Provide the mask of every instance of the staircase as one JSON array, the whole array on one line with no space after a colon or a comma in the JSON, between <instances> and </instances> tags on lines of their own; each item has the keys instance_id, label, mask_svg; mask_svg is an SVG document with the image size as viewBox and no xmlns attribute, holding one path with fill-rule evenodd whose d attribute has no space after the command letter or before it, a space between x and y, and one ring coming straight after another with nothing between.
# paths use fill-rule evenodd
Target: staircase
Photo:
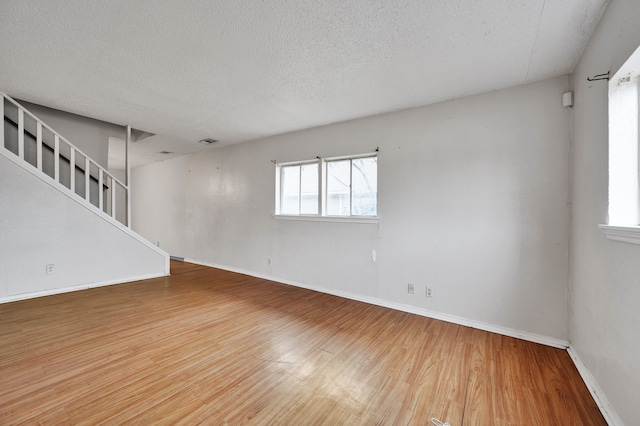
<instances>
[{"instance_id":1,"label":"staircase","mask_svg":"<svg viewBox=\"0 0 640 426\"><path fill-rule=\"evenodd\" d=\"M0 113L4 118L0 135L0 147L14 154L21 165L25 166L29 165L83 201L87 208L94 208L122 224L130 227L129 198L129 187L120 181L70 142L6 94L2 93L3 100L0 104Z\"/></svg>"},{"instance_id":2,"label":"staircase","mask_svg":"<svg viewBox=\"0 0 640 426\"><path fill-rule=\"evenodd\" d=\"M1 92L0 114L3 118L0 125L0 303L40 296L169 275L169 255L136 233L131 229L129 195L130 188L27 109Z\"/></svg>"}]
</instances>

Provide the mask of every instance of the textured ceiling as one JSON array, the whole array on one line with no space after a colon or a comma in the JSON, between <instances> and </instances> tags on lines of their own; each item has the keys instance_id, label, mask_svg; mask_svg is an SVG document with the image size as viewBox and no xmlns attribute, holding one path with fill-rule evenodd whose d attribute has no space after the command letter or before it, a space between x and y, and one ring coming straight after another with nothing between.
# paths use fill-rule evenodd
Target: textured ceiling
<instances>
[{"instance_id":1,"label":"textured ceiling","mask_svg":"<svg viewBox=\"0 0 640 426\"><path fill-rule=\"evenodd\" d=\"M1 0L0 7L0 90L17 98L119 124L127 124L159 135L145 140L148 153L166 150L185 153L204 148L195 141L209 136L226 144L441 101L566 74L574 67L608 0L219 0L120 0L98 1L70 0ZM153 140L162 141L162 149L156 149Z\"/></svg>"}]
</instances>

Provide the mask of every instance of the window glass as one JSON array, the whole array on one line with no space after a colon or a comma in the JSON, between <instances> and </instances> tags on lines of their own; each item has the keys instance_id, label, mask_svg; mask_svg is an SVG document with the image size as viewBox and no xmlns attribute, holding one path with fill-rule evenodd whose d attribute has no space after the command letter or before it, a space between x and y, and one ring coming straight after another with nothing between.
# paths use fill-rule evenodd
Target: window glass
<instances>
[{"instance_id":1,"label":"window glass","mask_svg":"<svg viewBox=\"0 0 640 426\"><path fill-rule=\"evenodd\" d=\"M300 191L301 200L300 201L300 214L318 214L318 169L319 167L317 163L307 164L301 166Z\"/></svg>"},{"instance_id":2,"label":"window glass","mask_svg":"<svg viewBox=\"0 0 640 426\"><path fill-rule=\"evenodd\" d=\"M358 216L377 216L377 157L352 159L352 209L351 214Z\"/></svg>"},{"instance_id":3,"label":"window glass","mask_svg":"<svg viewBox=\"0 0 640 426\"><path fill-rule=\"evenodd\" d=\"M640 63L640 48L638 48L609 81L609 145L608 224L618 226L638 226L640 222L640 193L639 130L640 125L639 114L639 105L640 89L638 80L640 77L638 67Z\"/></svg>"},{"instance_id":4,"label":"window glass","mask_svg":"<svg viewBox=\"0 0 640 426\"><path fill-rule=\"evenodd\" d=\"M281 168L281 214L292 214L296 215L300 213L300 165L295 165L293 166L285 166Z\"/></svg>"},{"instance_id":5,"label":"window glass","mask_svg":"<svg viewBox=\"0 0 640 426\"><path fill-rule=\"evenodd\" d=\"M341 160L337 161L331 161L327 162L327 195L326 214L332 216L341 216L350 215L350 166L351 160Z\"/></svg>"}]
</instances>

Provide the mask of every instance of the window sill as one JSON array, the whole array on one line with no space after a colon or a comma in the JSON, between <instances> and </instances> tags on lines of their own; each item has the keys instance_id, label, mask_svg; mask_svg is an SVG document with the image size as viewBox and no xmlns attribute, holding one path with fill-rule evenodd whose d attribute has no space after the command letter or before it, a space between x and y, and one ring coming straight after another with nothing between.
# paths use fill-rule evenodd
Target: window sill
<instances>
[{"instance_id":1,"label":"window sill","mask_svg":"<svg viewBox=\"0 0 640 426\"><path fill-rule=\"evenodd\" d=\"M305 221L326 222L356 223L361 224L377 224L379 221L379 217L345 217L327 216L287 215L280 215L274 214L273 217L279 220Z\"/></svg>"},{"instance_id":2,"label":"window sill","mask_svg":"<svg viewBox=\"0 0 640 426\"><path fill-rule=\"evenodd\" d=\"M640 226L621 226L603 225L599 225L599 227L603 232L605 234L606 238L610 240L624 242L632 244L640 244Z\"/></svg>"}]
</instances>

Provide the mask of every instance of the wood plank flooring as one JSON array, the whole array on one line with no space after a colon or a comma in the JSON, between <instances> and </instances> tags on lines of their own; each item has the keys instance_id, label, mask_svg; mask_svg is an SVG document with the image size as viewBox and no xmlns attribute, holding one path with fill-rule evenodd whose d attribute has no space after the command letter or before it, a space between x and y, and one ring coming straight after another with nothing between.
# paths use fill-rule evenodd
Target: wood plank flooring
<instances>
[{"instance_id":1,"label":"wood plank flooring","mask_svg":"<svg viewBox=\"0 0 640 426\"><path fill-rule=\"evenodd\" d=\"M0 425L27 424L176 424L239 425L431 425L431 416L458 425L602 425L606 424L566 352L533 343L225 271L173 261L172 276L4 304L0 305Z\"/></svg>"}]
</instances>

